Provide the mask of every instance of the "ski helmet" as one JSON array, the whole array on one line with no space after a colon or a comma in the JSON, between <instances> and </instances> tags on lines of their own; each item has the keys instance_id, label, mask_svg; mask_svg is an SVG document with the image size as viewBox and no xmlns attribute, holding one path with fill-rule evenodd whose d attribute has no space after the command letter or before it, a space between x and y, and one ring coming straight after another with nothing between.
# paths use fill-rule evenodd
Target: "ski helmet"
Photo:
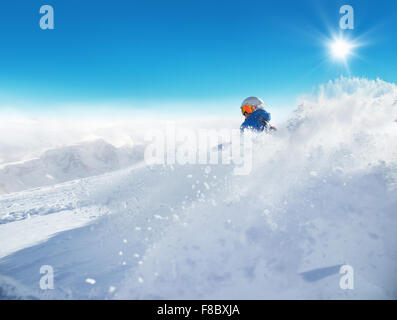
<instances>
[{"instance_id":1,"label":"ski helmet","mask_svg":"<svg viewBox=\"0 0 397 320\"><path fill-rule=\"evenodd\" d=\"M244 100L241 105L241 107L248 105L249 106L255 106L256 109L264 109L265 106L263 100L257 97L249 97L245 99Z\"/></svg>"}]
</instances>

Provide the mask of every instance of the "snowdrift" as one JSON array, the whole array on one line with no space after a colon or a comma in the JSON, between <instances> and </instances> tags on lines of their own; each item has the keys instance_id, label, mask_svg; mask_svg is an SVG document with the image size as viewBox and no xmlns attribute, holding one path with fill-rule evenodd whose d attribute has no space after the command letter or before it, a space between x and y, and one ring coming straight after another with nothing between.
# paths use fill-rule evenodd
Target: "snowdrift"
<instances>
[{"instance_id":1,"label":"snowdrift","mask_svg":"<svg viewBox=\"0 0 397 320\"><path fill-rule=\"evenodd\" d=\"M131 168L57 187L52 199L69 187L71 200L79 200L80 205L66 209L83 216L86 206L90 206L90 215L100 210L108 212L90 224L54 235L49 232L45 238L0 259L0 274L23 286L22 298L28 288L37 298L187 299L397 299L397 133L397 86L380 80L341 78L321 86L310 95L303 97L293 117L276 134L259 136L254 148L253 169L249 176L234 176L232 167L223 165L145 166ZM0 226L0 237L2 245L11 233L13 223L30 228L25 233L41 232L41 216L17 221L12 220L9 207L23 196L24 204L49 194L49 188L0 197L0 208L8 212L8 220ZM38 291L39 269L44 264L55 268L55 290ZM339 268L349 264L354 270L354 290L341 290ZM2 298L15 297L15 285L9 295L3 287ZM86 282L95 278L95 284Z\"/></svg>"},{"instance_id":2,"label":"snowdrift","mask_svg":"<svg viewBox=\"0 0 397 320\"><path fill-rule=\"evenodd\" d=\"M315 94L303 98L299 108L287 126L288 131L280 130L278 135L262 137L261 143L256 145L253 173L244 177L227 177L227 182L220 188L206 193L204 202L192 202L183 215L185 223L173 224L162 238L146 250L143 262L133 273L130 280L119 293L119 297L206 298L223 299L256 298L397 298L397 257L396 253L397 201L396 179L397 175L397 86L380 80L350 79L343 78L319 87ZM339 287L339 267L334 274L321 277L324 268L350 264L355 270L355 290L345 291ZM302 274L311 274L320 276L318 280L309 282ZM200 180L209 179L201 175Z\"/></svg>"}]
</instances>

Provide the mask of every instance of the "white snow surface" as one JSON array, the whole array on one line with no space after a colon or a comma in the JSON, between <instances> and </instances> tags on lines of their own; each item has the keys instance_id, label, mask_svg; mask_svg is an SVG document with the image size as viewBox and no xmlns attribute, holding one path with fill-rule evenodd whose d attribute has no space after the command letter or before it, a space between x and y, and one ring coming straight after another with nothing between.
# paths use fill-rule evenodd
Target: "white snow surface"
<instances>
[{"instance_id":1,"label":"white snow surface","mask_svg":"<svg viewBox=\"0 0 397 320\"><path fill-rule=\"evenodd\" d=\"M98 169L95 175L72 180L57 184L57 170L45 172L56 180L54 184L0 196L0 298L5 299L397 299L397 86L380 80L341 78L323 85L310 95L304 97L291 119L274 134L258 136L254 147L253 170L248 176L235 176L231 165L199 165L147 166L144 162L106 173ZM346 264L354 268L354 290L341 290L339 267ZM54 290L40 290L40 268L45 264L54 268Z\"/></svg>"}]
</instances>

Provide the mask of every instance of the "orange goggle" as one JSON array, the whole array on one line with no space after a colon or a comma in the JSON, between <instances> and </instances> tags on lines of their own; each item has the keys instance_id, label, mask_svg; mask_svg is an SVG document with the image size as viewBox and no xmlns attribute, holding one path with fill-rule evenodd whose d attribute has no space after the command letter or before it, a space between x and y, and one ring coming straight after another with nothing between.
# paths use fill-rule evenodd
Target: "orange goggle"
<instances>
[{"instance_id":1,"label":"orange goggle","mask_svg":"<svg viewBox=\"0 0 397 320\"><path fill-rule=\"evenodd\" d=\"M245 105L241 107L242 114L245 115L245 113L251 114L255 109L255 107L253 106L247 105Z\"/></svg>"}]
</instances>

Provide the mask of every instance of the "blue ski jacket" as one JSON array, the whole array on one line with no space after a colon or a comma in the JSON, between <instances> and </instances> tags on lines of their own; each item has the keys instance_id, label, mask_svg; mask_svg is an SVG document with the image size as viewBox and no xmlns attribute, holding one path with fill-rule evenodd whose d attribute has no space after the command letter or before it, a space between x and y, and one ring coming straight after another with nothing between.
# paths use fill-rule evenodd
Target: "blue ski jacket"
<instances>
[{"instance_id":1,"label":"blue ski jacket","mask_svg":"<svg viewBox=\"0 0 397 320\"><path fill-rule=\"evenodd\" d=\"M268 128L268 122L269 122L271 118L271 114L266 111L262 109L257 109L259 110L254 111L249 117L245 119L240 128L242 132L246 129L248 129L261 132Z\"/></svg>"}]
</instances>

